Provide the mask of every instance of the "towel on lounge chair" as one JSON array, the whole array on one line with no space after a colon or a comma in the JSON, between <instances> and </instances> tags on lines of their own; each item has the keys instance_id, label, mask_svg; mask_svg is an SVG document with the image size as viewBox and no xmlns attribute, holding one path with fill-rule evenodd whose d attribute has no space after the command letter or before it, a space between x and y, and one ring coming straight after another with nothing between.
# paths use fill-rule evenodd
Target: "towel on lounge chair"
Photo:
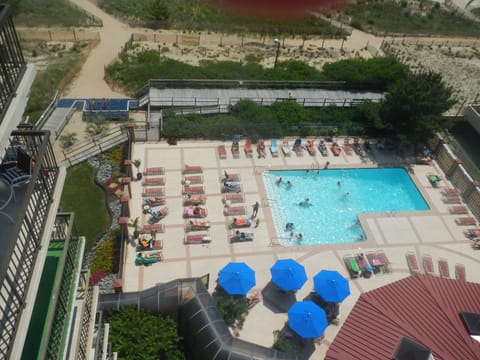
<instances>
[{"instance_id":1,"label":"towel on lounge chair","mask_svg":"<svg viewBox=\"0 0 480 360\"><path fill-rule=\"evenodd\" d=\"M353 151L353 149L350 143L350 142L349 138L345 138L343 147L347 155L352 155Z\"/></svg>"},{"instance_id":2,"label":"towel on lounge chair","mask_svg":"<svg viewBox=\"0 0 480 360\"><path fill-rule=\"evenodd\" d=\"M201 175L193 175L189 176L185 176L182 181L182 184L188 185L199 184L203 184L204 180L203 176Z\"/></svg>"},{"instance_id":3,"label":"towel on lounge chair","mask_svg":"<svg viewBox=\"0 0 480 360\"><path fill-rule=\"evenodd\" d=\"M204 208L202 208L197 206L189 205L191 206L184 207L184 212L183 214L185 218L202 218L207 216L207 210Z\"/></svg>"},{"instance_id":4,"label":"towel on lounge chair","mask_svg":"<svg viewBox=\"0 0 480 360\"><path fill-rule=\"evenodd\" d=\"M353 256L349 254L350 255L344 255L343 258L344 263L348 271L351 278L353 279L357 278L361 275L361 271Z\"/></svg>"},{"instance_id":5,"label":"towel on lounge chair","mask_svg":"<svg viewBox=\"0 0 480 360\"><path fill-rule=\"evenodd\" d=\"M254 237L254 233L250 232L244 232L237 230L235 233L234 231L230 239L231 243L238 242L249 241L253 241Z\"/></svg>"},{"instance_id":6,"label":"towel on lounge chair","mask_svg":"<svg viewBox=\"0 0 480 360\"><path fill-rule=\"evenodd\" d=\"M249 227L251 226L253 222L251 218L244 217L236 218L234 217L232 221L231 226L232 228Z\"/></svg>"},{"instance_id":7,"label":"towel on lounge chair","mask_svg":"<svg viewBox=\"0 0 480 360\"><path fill-rule=\"evenodd\" d=\"M228 193L224 195L223 203L224 201L225 205L227 202L234 203L240 203L244 202L244 194L242 193Z\"/></svg>"},{"instance_id":8,"label":"towel on lounge chair","mask_svg":"<svg viewBox=\"0 0 480 360\"><path fill-rule=\"evenodd\" d=\"M320 139L319 142L318 148L321 154L321 155L325 157L328 156L328 151L326 146L325 141L324 139Z\"/></svg>"},{"instance_id":9,"label":"towel on lounge chair","mask_svg":"<svg viewBox=\"0 0 480 360\"><path fill-rule=\"evenodd\" d=\"M184 239L184 243L187 244L195 244L210 243L212 240L211 236L207 233L202 233L204 234L189 234L185 235Z\"/></svg>"},{"instance_id":10,"label":"towel on lounge chair","mask_svg":"<svg viewBox=\"0 0 480 360\"><path fill-rule=\"evenodd\" d=\"M222 192L225 193L231 192L238 193L242 192L242 188L240 184L236 182L224 181L223 185Z\"/></svg>"},{"instance_id":11,"label":"towel on lounge chair","mask_svg":"<svg viewBox=\"0 0 480 360\"><path fill-rule=\"evenodd\" d=\"M253 153L252 149L251 148L251 140L249 139L247 139L244 146L244 150L245 154L247 157L251 157Z\"/></svg>"},{"instance_id":12,"label":"towel on lounge chair","mask_svg":"<svg viewBox=\"0 0 480 360\"><path fill-rule=\"evenodd\" d=\"M284 140L282 144L282 151L285 157L286 156L290 156L290 148L289 144L287 140Z\"/></svg>"},{"instance_id":13,"label":"towel on lounge chair","mask_svg":"<svg viewBox=\"0 0 480 360\"><path fill-rule=\"evenodd\" d=\"M297 155L298 156L303 155L303 149L302 142L301 138L297 138L294 143L293 148L293 149Z\"/></svg>"},{"instance_id":14,"label":"towel on lounge chair","mask_svg":"<svg viewBox=\"0 0 480 360\"><path fill-rule=\"evenodd\" d=\"M163 259L163 255L161 251L145 251L141 252L137 252L135 258L136 264L139 265L144 265L153 263L164 260Z\"/></svg>"},{"instance_id":15,"label":"towel on lounge chair","mask_svg":"<svg viewBox=\"0 0 480 360\"><path fill-rule=\"evenodd\" d=\"M272 139L271 142L270 150L272 157L278 157L279 155L278 149L277 147L277 143L276 139Z\"/></svg>"},{"instance_id":16,"label":"towel on lounge chair","mask_svg":"<svg viewBox=\"0 0 480 360\"><path fill-rule=\"evenodd\" d=\"M333 143L331 147L331 150L334 156L340 156L341 150L340 146L336 143Z\"/></svg>"}]
</instances>

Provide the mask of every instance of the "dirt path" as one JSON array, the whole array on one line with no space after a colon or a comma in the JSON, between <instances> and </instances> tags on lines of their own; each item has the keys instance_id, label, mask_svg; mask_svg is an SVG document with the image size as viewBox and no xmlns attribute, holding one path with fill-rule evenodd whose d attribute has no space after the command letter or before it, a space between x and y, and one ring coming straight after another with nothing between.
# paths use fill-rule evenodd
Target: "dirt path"
<instances>
[{"instance_id":1,"label":"dirt path","mask_svg":"<svg viewBox=\"0 0 480 360\"><path fill-rule=\"evenodd\" d=\"M97 98L108 97L112 98L125 97L125 95L114 91L113 92L103 79L104 75L104 67L114 60L131 35L131 30L129 26L122 23L110 15L106 13L91 2L87 0L70 0L75 4L92 14L103 20L103 27L98 29L100 36L100 41L96 48L92 50L81 71L66 91L64 95L66 97L82 98L97 97Z\"/></svg>"}]
</instances>

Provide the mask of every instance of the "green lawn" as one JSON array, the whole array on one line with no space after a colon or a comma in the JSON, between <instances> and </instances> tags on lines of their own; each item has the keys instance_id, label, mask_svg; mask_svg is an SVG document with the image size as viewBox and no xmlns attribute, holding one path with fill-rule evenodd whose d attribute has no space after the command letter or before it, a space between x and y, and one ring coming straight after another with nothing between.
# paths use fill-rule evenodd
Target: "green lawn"
<instances>
[{"instance_id":1,"label":"green lawn","mask_svg":"<svg viewBox=\"0 0 480 360\"><path fill-rule=\"evenodd\" d=\"M351 22L352 26L368 31L373 31L385 33L410 34L414 35L423 34L447 35L452 36L480 36L480 25L457 14L443 10L441 7L432 2L422 1L411 3L404 1L399 2L393 1L376 0L374 1L363 2L350 6L343 10L345 14L351 17Z\"/></svg>"},{"instance_id":2,"label":"green lawn","mask_svg":"<svg viewBox=\"0 0 480 360\"><path fill-rule=\"evenodd\" d=\"M72 167L68 170L67 177L63 191L60 207L65 211L70 211L75 212L75 222L78 234L86 237L86 251L90 248L99 235L106 231L109 225L110 221L109 215L106 209L105 196L103 189L94 183L94 170L88 165L84 163Z\"/></svg>"}]
</instances>

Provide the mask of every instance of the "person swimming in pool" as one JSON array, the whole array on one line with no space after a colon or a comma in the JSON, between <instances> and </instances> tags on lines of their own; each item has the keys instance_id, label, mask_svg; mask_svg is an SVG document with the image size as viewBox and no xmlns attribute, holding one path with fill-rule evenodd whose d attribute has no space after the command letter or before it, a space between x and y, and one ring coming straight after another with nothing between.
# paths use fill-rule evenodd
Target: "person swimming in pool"
<instances>
[{"instance_id":1,"label":"person swimming in pool","mask_svg":"<svg viewBox=\"0 0 480 360\"><path fill-rule=\"evenodd\" d=\"M286 232L287 231L290 231L294 229L294 224L292 222L288 222L285 227Z\"/></svg>"},{"instance_id":2,"label":"person swimming in pool","mask_svg":"<svg viewBox=\"0 0 480 360\"><path fill-rule=\"evenodd\" d=\"M312 205L310 202L310 199L309 198L305 198L304 200L299 202L298 205L301 206L308 207Z\"/></svg>"}]
</instances>

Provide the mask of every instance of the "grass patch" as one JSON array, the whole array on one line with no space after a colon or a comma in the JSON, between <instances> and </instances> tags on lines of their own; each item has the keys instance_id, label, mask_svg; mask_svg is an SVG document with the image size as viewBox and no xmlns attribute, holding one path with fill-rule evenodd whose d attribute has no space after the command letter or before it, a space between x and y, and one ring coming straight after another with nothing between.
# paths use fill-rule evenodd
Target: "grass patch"
<instances>
[{"instance_id":1,"label":"grass patch","mask_svg":"<svg viewBox=\"0 0 480 360\"><path fill-rule=\"evenodd\" d=\"M461 36L470 36L472 37L480 35L480 26L476 23L463 17L459 14L442 9L438 3L426 1L409 2L405 1L398 2L394 1L377 0L375 1L364 1L346 8L343 13L351 18L351 25L366 31L383 32L390 33L423 34L427 35L432 34L438 35Z\"/></svg>"},{"instance_id":2,"label":"grass patch","mask_svg":"<svg viewBox=\"0 0 480 360\"><path fill-rule=\"evenodd\" d=\"M88 164L83 163L69 168L60 204L61 208L65 211L70 211L75 212L75 222L78 234L86 237L86 250L90 249L93 243L108 227L110 219L106 208L104 190L94 183L94 176L95 170L91 168Z\"/></svg>"},{"instance_id":3,"label":"grass patch","mask_svg":"<svg viewBox=\"0 0 480 360\"><path fill-rule=\"evenodd\" d=\"M14 21L17 26L63 26L67 27L76 26L89 26L94 24L92 17L83 11L75 7L70 6L68 1L62 0L20 0L16 1L6 1L13 6L14 14Z\"/></svg>"},{"instance_id":4,"label":"grass patch","mask_svg":"<svg viewBox=\"0 0 480 360\"><path fill-rule=\"evenodd\" d=\"M155 14L151 6L152 0L99 0L99 5L108 12L124 19L133 25L157 28L171 28L185 30L205 30L232 33L258 33L268 35L274 35L287 34L291 35L306 34L322 34L326 36L342 36L346 34L340 29L335 27L323 20L310 16L302 19L282 20L257 19L238 16L202 1L194 0L188 0L164 1L164 7Z\"/></svg>"},{"instance_id":5,"label":"grass patch","mask_svg":"<svg viewBox=\"0 0 480 360\"><path fill-rule=\"evenodd\" d=\"M29 122L33 124L36 123L43 112L51 101L54 93L60 86L73 67L81 60L83 48L87 46L86 42L79 43L67 50L61 46L56 46L48 45L44 42L39 43L35 42L22 43L23 52L33 57L44 56L48 58L48 67L44 70L38 71L31 88L30 96L27 103L26 112L29 117Z\"/></svg>"}]
</instances>

